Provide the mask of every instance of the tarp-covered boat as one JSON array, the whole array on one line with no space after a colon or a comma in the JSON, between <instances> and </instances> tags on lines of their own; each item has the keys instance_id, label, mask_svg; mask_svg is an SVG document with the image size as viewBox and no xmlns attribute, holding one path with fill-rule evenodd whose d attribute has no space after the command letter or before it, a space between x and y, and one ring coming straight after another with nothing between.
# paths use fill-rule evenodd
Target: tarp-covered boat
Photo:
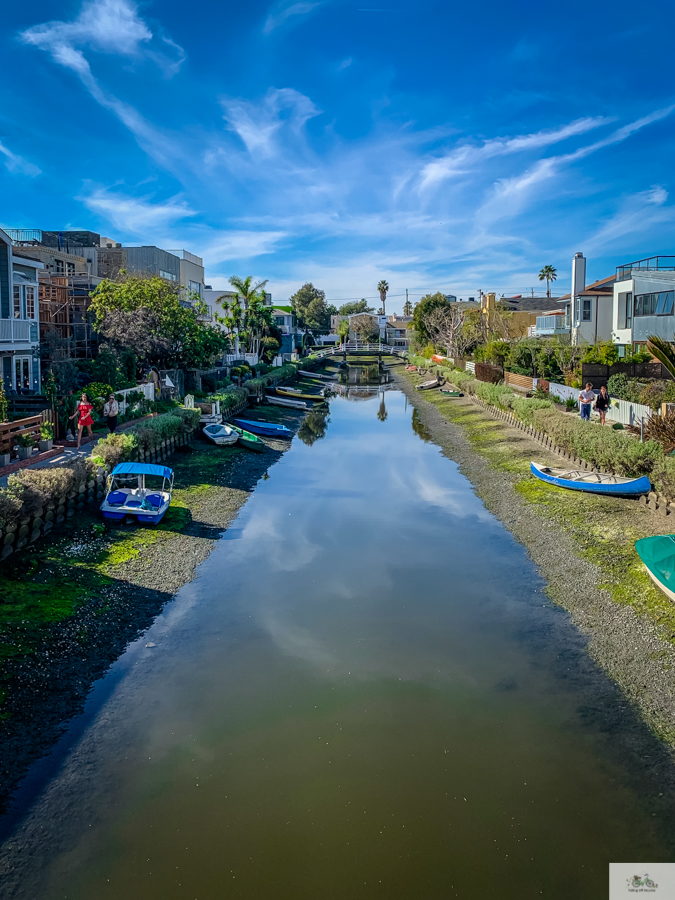
<instances>
[{"instance_id":1,"label":"tarp-covered boat","mask_svg":"<svg viewBox=\"0 0 675 900\"><path fill-rule=\"evenodd\" d=\"M247 430L255 434L272 437L288 439L293 437L293 433L290 429L283 425L265 422L235 418L234 422L236 426Z\"/></svg>"},{"instance_id":2,"label":"tarp-covered boat","mask_svg":"<svg viewBox=\"0 0 675 900\"><path fill-rule=\"evenodd\" d=\"M140 523L149 524L156 524L160 522L170 504L173 485L173 470L163 465L134 462L119 463L113 470L108 479L106 496L100 508L104 518L119 521L130 515L136 516ZM160 488L146 486L147 477L154 479L162 479Z\"/></svg>"},{"instance_id":3,"label":"tarp-covered boat","mask_svg":"<svg viewBox=\"0 0 675 900\"><path fill-rule=\"evenodd\" d=\"M647 476L632 478L619 476L608 473L598 473L582 470L576 470L550 467L531 462L531 472L536 477L550 484L566 488L611 496L624 497L636 497L649 492L651 488L651 484Z\"/></svg>"},{"instance_id":4,"label":"tarp-covered boat","mask_svg":"<svg viewBox=\"0 0 675 900\"><path fill-rule=\"evenodd\" d=\"M208 424L202 430L203 434L209 439L220 446L229 446L235 444L239 438L239 434L231 426L223 424Z\"/></svg>"},{"instance_id":5,"label":"tarp-covered boat","mask_svg":"<svg viewBox=\"0 0 675 900\"><path fill-rule=\"evenodd\" d=\"M675 601L675 535L660 535L641 539L636 542L635 547L638 554L645 566L650 577L655 583L671 600Z\"/></svg>"}]
</instances>

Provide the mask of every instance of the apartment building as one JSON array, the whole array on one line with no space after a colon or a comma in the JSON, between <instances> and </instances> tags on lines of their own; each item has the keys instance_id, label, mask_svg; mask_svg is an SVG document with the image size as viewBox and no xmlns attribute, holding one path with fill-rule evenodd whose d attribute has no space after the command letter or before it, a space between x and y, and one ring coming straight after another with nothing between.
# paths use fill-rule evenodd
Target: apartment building
<instances>
[{"instance_id":1,"label":"apartment building","mask_svg":"<svg viewBox=\"0 0 675 900\"><path fill-rule=\"evenodd\" d=\"M645 345L650 336L656 335L668 341L675 342L675 256L656 256L617 266L613 292L611 339L618 345L620 356L624 355L626 348L636 348Z\"/></svg>"},{"instance_id":2,"label":"apartment building","mask_svg":"<svg viewBox=\"0 0 675 900\"><path fill-rule=\"evenodd\" d=\"M38 273L44 270L45 265L42 261L24 256L15 256L12 240L8 233L0 229L0 373L6 393L22 393L39 392L40 386Z\"/></svg>"}]
</instances>

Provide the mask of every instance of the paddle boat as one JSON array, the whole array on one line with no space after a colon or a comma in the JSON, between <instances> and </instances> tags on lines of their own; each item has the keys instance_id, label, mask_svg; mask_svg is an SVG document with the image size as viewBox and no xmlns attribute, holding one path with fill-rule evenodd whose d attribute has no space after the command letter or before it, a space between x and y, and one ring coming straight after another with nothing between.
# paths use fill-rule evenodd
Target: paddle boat
<instances>
[{"instance_id":1,"label":"paddle boat","mask_svg":"<svg viewBox=\"0 0 675 900\"><path fill-rule=\"evenodd\" d=\"M202 433L210 440L219 446L227 446L234 445L239 440L239 434L233 428L228 425L222 424L208 424L202 429Z\"/></svg>"},{"instance_id":2,"label":"paddle boat","mask_svg":"<svg viewBox=\"0 0 675 900\"><path fill-rule=\"evenodd\" d=\"M231 426L238 434L238 442L244 447L255 452L264 452L266 448L266 444L261 439L255 435L235 425Z\"/></svg>"},{"instance_id":3,"label":"paddle boat","mask_svg":"<svg viewBox=\"0 0 675 900\"><path fill-rule=\"evenodd\" d=\"M293 433L290 429L283 425L265 422L235 418L233 421L237 427L244 428L254 434L285 439L292 439Z\"/></svg>"},{"instance_id":4,"label":"paddle boat","mask_svg":"<svg viewBox=\"0 0 675 900\"><path fill-rule=\"evenodd\" d=\"M270 404L288 408L293 408L303 410L307 410L309 407L305 401L301 400L293 400L289 398L280 397L267 393L266 395L266 399Z\"/></svg>"},{"instance_id":5,"label":"paddle boat","mask_svg":"<svg viewBox=\"0 0 675 900\"><path fill-rule=\"evenodd\" d=\"M635 544L636 551L647 570L648 575L654 582L671 600L675 601L675 535L662 535L640 539Z\"/></svg>"},{"instance_id":6,"label":"paddle boat","mask_svg":"<svg viewBox=\"0 0 675 900\"><path fill-rule=\"evenodd\" d=\"M100 508L104 518L119 521L130 515L136 516L139 523L150 524L159 524L170 504L174 477L172 469L164 465L133 462L127 462L116 465L108 479L106 496ZM145 485L148 477L155 479L162 479L161 488L152 488Z\"/></svg>"},{"instance_id":7,"label":"paddle boat","mask_svg":"<svg viewBox=\"0 0 675 900\"><path fill-rule=\"evenodd\" d=\"M581 470L572 470L550 467L531 462L531 471L534 476L547 483L566 488L617 497L637 497L650 491L651 485L648 476L642 476L638 478L631 478L614 475L610 473L599 473Z\"/></svg>"},{"instance_id":8,"label":"paddle boat","mask_svg":"<svg viewBox=\"0 0 675 900\"><path fill-rule=\"evenodd\" d=\"M278 395L292 399L308 400L317 403L324 402L325 398L322 394L305 392L298 389L294 389L285 387L280 387L276 389Z\"/></svg>"}]
</instances>

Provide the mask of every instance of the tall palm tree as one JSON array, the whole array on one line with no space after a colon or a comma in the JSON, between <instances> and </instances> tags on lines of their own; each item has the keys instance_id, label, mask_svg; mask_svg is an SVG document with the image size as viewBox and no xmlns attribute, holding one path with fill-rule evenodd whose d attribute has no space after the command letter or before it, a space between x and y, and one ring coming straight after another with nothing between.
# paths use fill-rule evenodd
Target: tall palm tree
<instances>
[{"instance_id":1,"label":"tall palm tree","mask_svg":"<svg viewBox=\"0 0 675 900\"><path fill-rule=\"evenodd\" d=\"M267 279L258 283L252 287L253 276L247 276L244 280L237 276L233 276L228 280L240 298L245 310L249 307L251 300L258 296L258 293L262 291L268 282Z\"/></svg>"},{"instance_id":2,"label":"tall palm tree","mask_svg":"<svg viewBox=\"0 0 675 900\"><path fill-rule=\"evenodd\" d=\"M410 300L406 300L406 301L403 307L403 312L406 317L411 316L413 311L413 307Z\"/></svg>"},{"instance_id":3,"label":"tall palm tree","mask_svg":"<svg viewBox=\"0 0 675 900\"><path fill-rule=\"evenodd\" d=\"M378 283L377 287L382 305L382 315L386 314L385 309L386 297L389 290L389 285L387 281L383 279Z\"/></svg>"},{"instance_id":4,"label":"tall palm tree","mask_svg":"<svg viewBox=\"0 0 675 900\"><path fill-rule=\"evenodd\" d=\"M547 296L549 299L551 295L550 290L550 282L557 280L557 271L555 267L550 265L545 265L540 271L538 277L540 281L546 280L547 284Z\"/></svg>"},{"instance_id":5,"label":"tall palm tree","mask_svg":"<svg viewBox=\"0 0 675 900\"><path fill-rule=\"evenodd\" d=\"M648 338L647 346L647 350L662 363L672 376L675 378L675 348L673 344L657 336L654 335Z\"/></svg>"}]
</instances>

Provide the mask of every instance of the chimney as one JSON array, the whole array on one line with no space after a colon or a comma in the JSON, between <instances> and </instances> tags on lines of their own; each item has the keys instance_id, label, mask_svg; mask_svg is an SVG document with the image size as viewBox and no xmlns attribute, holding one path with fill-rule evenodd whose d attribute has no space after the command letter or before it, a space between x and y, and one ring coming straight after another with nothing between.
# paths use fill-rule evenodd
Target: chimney
<instances>
[{"instance_id":1,"label":"chimney","mask_svg":"<svg viewBox=\"0 0 675 900\"><path fill-rule=\"evenodd\" d=\"M572 282L571 293L573 298L579 294L585 289L586 275L586 260L582 252L577 252L573 258L572 267Z\"/></svg>"}]
</instances>

